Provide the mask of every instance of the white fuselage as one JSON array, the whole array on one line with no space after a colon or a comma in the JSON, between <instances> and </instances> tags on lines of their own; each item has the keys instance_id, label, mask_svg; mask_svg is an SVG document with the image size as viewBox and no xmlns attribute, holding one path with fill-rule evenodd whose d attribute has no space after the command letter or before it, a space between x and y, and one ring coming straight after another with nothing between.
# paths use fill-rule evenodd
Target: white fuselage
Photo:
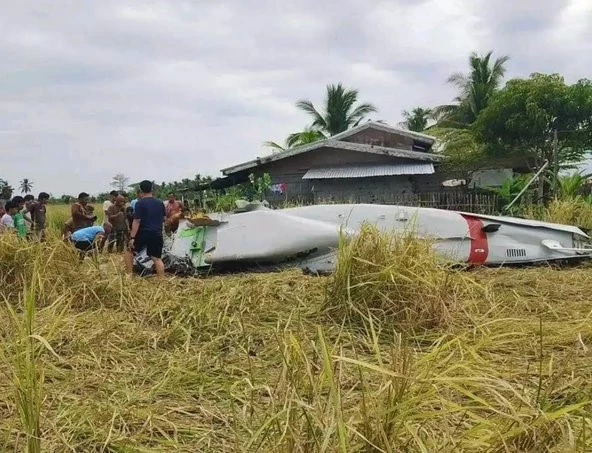
<instances>
[{"instance_id":1,"label":"white fuselage","mask_svg":"<svg viewBox=\"0 0 592 453\"><path fill-rule=\"evenodd\" d=\"M242 213L209 215L224 223L215 227L193 227L187 222L181 223L168 252L176 258L190 258L195 268L236 263L280 264L287 263L317 271L332 271L336 262L336 251L342 233L348 236L355 235L364 224L373 225L385 233L412 232L421 238L431 238L437 253L451 260L464 263L496 265L570 259L590 255L590 250L579 249L579 244L588 240L587 235L575 227L504 217L487 216L428 208L363 204L319 205L276 210L262 208Z\"/></svg>"}]
</instances>

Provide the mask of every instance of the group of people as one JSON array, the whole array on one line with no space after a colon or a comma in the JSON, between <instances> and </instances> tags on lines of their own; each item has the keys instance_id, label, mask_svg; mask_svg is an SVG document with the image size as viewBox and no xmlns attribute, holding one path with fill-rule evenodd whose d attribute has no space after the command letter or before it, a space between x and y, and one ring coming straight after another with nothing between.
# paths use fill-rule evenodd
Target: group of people
<instances>
[{"instance_id":1,"label":"group of people","mask_svg":"<svg viewBox=\"0 0 592 453\"><path fill-rule=\"evenodd\" d=\"M110 198L103 203L103 223L95 226L98 219L87 193L80 193L76 202L71 205L71 217L63 224L62 233L63 240L71 244L80 252L81 260L90 252L102 252L107 244L107 252L126 252L125 261L128 271L133 273L133 263L134 255L145 250L154 263L155 274L164 276L164 265L161 258L164 244L164 233L175 233L180 221L188 212L188 208L177 200L174 193L169 194L166 203L154 197L152 182L145 180L140 183L136 199L129 200L127 194L111 190ZM7 202L0 214L0 230L15 232L20 237L41 240L45 239L46 223L46 206L50 198L49 194L41 192L36 201L31 194L24 197L17 196Z\"/></svg>"},{"instance_id":2,"label":"group of people","mask_svg":"<svg viewBox=\"0 0 592 453\"><path fill-rule=\"evenodd\" d=\"M144 250L154 263L156 274L160 276L164 275L164 265L161 259L165 232L170 233L176 231L180 220L189 210L171 193L165 203L153 196L153 183L147 180L140 183L136 199L128 200L126 193L110 192L110 199L103 203L104 221L102 225L94 225L97 218L88 202L88 194L80 193L77 203L72 205L72 217L65 223L63 233L64 239L70 241L81 253L81 258L90 251L102 251L106 243L108 252L115 250L119 252L126 250L125 261L129 272L133 272L133 255Z\"/></svg>"},{"instance_id":3,"label":"group of people","mask_svg":"<svg viewBox=\"0 0 592 453\"><path fill-rule=\"evenodd\" d=\"M46 206L50 197L47 193L41 192L36 200L33 195L17 196L6 202L4 206L0 208L0 232L13 232L23 239L43 240L45 235L46 223Z\"/></svg>"}]
</instances>

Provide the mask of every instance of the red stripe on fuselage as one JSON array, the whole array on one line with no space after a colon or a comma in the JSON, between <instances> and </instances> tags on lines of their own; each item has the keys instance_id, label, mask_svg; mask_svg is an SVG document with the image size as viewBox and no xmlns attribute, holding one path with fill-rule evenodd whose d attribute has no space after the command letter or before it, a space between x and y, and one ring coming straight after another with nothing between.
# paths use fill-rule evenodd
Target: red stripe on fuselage
<instances>
[{"instance_id":1,"label":"red stripe on fuselage","mask_svg":"<svg viewBox=\"0 0 592 453\"><path fill-rule=\"evenodd\" d=\"M489 251L487 235L483 230L483 222L478 218L465 215L462 216L467 222L469 229L469 234L471 239L470 252L468 260L470 264L480 265L484 264L488 256Z\"/></svg>"}]
</instances>

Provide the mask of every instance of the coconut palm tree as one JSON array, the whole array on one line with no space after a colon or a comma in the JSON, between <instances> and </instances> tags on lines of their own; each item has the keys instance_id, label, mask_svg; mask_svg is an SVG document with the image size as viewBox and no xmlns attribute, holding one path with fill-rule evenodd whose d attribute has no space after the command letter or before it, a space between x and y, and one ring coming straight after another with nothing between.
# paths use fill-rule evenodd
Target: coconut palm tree
<instances>
[{"instance_id":1,"label":"coconut palm tree","mask_svg":"<svg viewBox=\"0 0 592 453\"><path fill-rule=\"evenodd\" d=\"M492 50L482 57L473 52L469 58L470 71L468 74L456 73L450 76L448 82L458 88L458 95L454 100L454 104L442 105L434 109L433 114L439 125L444 127L463 128L473 123L481 111L487 107L492 96L499 87L505 72L505 65L510 58L504 55L492 62Z\"/></svg>"},{"instance_id":2,"label":"coconut palm tree","mask_svg":"<svg viewBox=\"0 0 592 453\"><path fill-rule=\"evenodd\" d=\"M402 114L405 120L399 124L411 131L420 132L424 131L427 127L430 118L432 113L431 109L420 107L415 107L411 112L407 111L403 111Z\"/></svg>"},{"instance_id":3,"label":"coconut palm tree","mask_svg":"<svg viewBox=\"0 0 592 453\"><path fill-rule=\"evenodd\" d=\"M285 141L285 145L282 146L275 142L271 141L264 142L264 146L266 146L280 151L288 149L313 143L319 140L326 138L322 132L318 131L309 128L303 131L290 134Z\"/></svg>"},{"instance_id":4,"label":"coconut palm tree","mask_svg":"<svg viewBox=\"0 0 592 453\"><path fill-rule=\"evenodd\" d=\"M31 182L28 178L24 178L20 183L20 189L21 193L27 194L31 192L32 192L33 186L33 182Z\"/></svg>"},{"instance_id":5,"label":"coconut palm tree","mask_svg":"<svg viewBox=\"0 0 592 453\"><path fill-rule=\"evenodd\" d=\"M368 103L364 103L358 104L358 90L345 88L339 83L336 85L331 84L327 86L327 91L322 114L317 110L311 101L307 100L301 100L296 103L297 108L305 112L311 116L313 120L311 129L322 132L326 136L331 136L347 130L351 127L358 124L369 114L377 111L376 107Z\"/></svg>"}]
</instances>

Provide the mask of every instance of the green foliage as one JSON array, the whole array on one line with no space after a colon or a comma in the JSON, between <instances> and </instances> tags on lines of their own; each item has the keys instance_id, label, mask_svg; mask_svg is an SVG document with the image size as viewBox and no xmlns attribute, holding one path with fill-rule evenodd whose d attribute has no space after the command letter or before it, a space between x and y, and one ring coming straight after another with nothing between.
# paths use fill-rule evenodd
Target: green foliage
<instances>
[{"instance_id":1,"label":"green foliage","mask_svg":"<svg viewBox=\"0 0 592 453\"><path fill-rule=\"evenodd\" d=\"M264 146L269 147L274 151L279 151L309 144L347 130L351 127L359 124L368 114L376 111L376 107L368 103L358 104L358 90L348 90L339 83L335 85L331 84L327 86L327 91L322 114L318 111L310 100L301 100L296 103L297 108L309 114L313 120L312 125L301 131L290 134L287 138L284 146L272 141L264 142Z\"/></svg>"},{"instance_id":2,"label":"green foliage","mask_svg":"<svg viewBox=\"0 0 592 453\"><path fill-rule=\"evenodd\" d=\"M212 178L207 176L205 177L197 173L193 179L185 178L180 181L175 181L167 183L163 181L158 187L156 191L156 196L159 198L166 198L170 192L175 193L178 197L181 192L187 190L190 192L195 188L200 185L208 183L212 181Z\"/></svg>"},{"instance_id":3,"label":"green foliage","mask_svg":"<svg viewBox=\"0 0 592 453\"><path fill-rule=\"evenodd\" d=\"M457 87L458 93L453 104L443 105L431 109L431 116L436 120L436 124L430 128L429 133L438 138L444 147L444 154L448 157L447 166L457 171L470 172L480 168L487 163L487 157L484 152L482 143L477 140L473 130L473 124L480 114L490 103L500 84L505 72L505 64L509 59L506 55L491 62L492 51L483 56L473 53L469 58L470 70L468 74L456 73L449 77L448 82Z\"/></svg>"},{"instance_id":4,"label":"green foliage","mask_svg":"<svg viewBox=\"0 0 592 453\"><path fill-rule=\"evenodd\" d=\"M592 145L592 82L584 79L571 86L566 84L560 75L533 74L529 79L515 79L508 82L505 87L495 96L490 104L480 115L475 125L475 132L479 141L486 145L485 149L490 156L521 158L533 168L540 167L545 160L553 163L553 131L557 130L558 160L562 164L580 161Z\"/></svg>"},{"instance_id":5,"label":"green foliage","mask_svg":"<svg viewBox=\"0 0 592 453\"><path fill-rule=\"evenodd\" d=\"M312 129L331 136L347 130L351 127L360 123L369 113L376 112L376 108L374 105L367 103L358 104L358 90L344 88L340 82L336 85L331 84L327 86L327 91L322 114L317 110L311 101L307 100L299 100L296 105L298 108L311 116L313 120Z\"/></svg>"},{"instance_id":6,"label":"green foliage","mask_svg":"<svg viewBox=\"0 0 592 453\"><path fill-rule=\"evenodd\" d=\"M471 125L488 105L500 84L505 72L505 64L510 58L506 56L498 58L492 63L491 59L493 52L489 51L484 57L472 52L469 58L470 74L456 73L450 76L448 81L459 90L454 104L443 105L436 107L433 111L433 115L441 127L463 128Z\"/></svg>"},{"instance_id":7,"label":"green foliage","mask_svg":"<svg viewBox=\"0 0 592 453\"><path fill-rule=\"evenodd\" d=\"M275 151L281 151L301 146L310 144L325 138L325 135L320 131L315 130L308 128L303 131L290 134L285 142L285 146L282 146L275 142L270 141L264 142L264 146L270 147Z\"/></svg>"},{"instance_id":8,"label":"green foliage","mask_svg":"<svg viewBox=\"0 0 592 453\"><path fill-rule=\"evenodd\" d=\"M257 177L253 174L249 174L249 180L251 184L254 194L257 198L258 201L263 201L265 194L271 187L271 177L267 172L261 176Z\"/></svg>"},{"instance_id":9,"label":"green foliage","mask_svg":"<svg viewBox=\"0 0 592 453\"><path fill-rule=\"evenodd\" d=\"M288 148L291 148L299 146L307 145L326 138L324 134L320 131L317 131L309 128L301 132L290 134L286 140L286 144Z\"/></svg>"},{"instance_id":10,"label":"green foliage","mask_svg":"<svg viewBox=\"0 0 592 453\"><path fill-rule=\"evenodd\" d=\"M586 230L592 230L592 199L589 197L577 196L573 198L553 199L547 206L541 205L531 205L524 208L521 213L524 217L554 223L577 226Z\"/></svg>"},{"instance_id":11,"label":"green foliage","mask_svg":"<svg viewBox=\"0 0 592 453\"><path fill-rule=\"evenodd\" d=\"M7 200L13 197L12 196L14 189L10 186L6 180L2 179L0 179L0 198L6 200Z\"/></svg>"},{"instance_id":12,"label":"green foliage","mask_svg":"<svg viewBox=\"0 0 592 453\"><path fill-rule=\"evenodd\" d=\"M486 162L486 157L483 151L482 145L477 142L474 135L469 129L446 128L437 126L430 130L430 135L434 136L440 142L444 144L444 148L442 152L446 157L444 164L444 168L448 171L465 172L469 173L482 167Z\"/></svg>"},{"instance_id":13,"label":"green foliage","mask_svg":"<svg viewBox=\"0 0 592 453\"><path fill-rule=\"evenodd\" d=\"M499 196L505 208L526 186L528 182L532 177L531 175L523 175L516 177L507 179L500 187L490 189Z\"/></svg>"},{"instance_id":14,"label":"green foliage","mask_svg":"<svg viewBox=\"0 0 592 453\"><path fill-rule=\"evenodd\" d=\"M558 191L557 196L561 199L567 200L568 199L572 199L581 198L583 190L587 183L589 179L589 175L583 175L577 172L570 175L559 177L557 182L558 187Z\"/></svg>"},{"instance_id":15,"label":"green foliage","mask_svg":"<svg viewBox=\"0 0 592 453\"><path fill-rule=\"evenodd\" d=\"M405 119L406 120L399 124L411 131L419 132L423 132L427 128L430 116L432 115L432 110L428 108L416 107L411 112L407 111L403 111L402 114Z\"/></svg>"}]
</instances>

